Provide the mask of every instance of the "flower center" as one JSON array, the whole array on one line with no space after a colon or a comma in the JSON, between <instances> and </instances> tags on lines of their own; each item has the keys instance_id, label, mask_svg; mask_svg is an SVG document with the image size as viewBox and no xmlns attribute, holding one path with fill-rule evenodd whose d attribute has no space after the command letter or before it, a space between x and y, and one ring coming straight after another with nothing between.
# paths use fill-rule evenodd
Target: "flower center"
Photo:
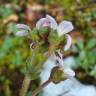
<instances>
[{"instance_id":1,"label":"flower center","mask_svg":"<svg viewBox=\"0 0 96 96\"><path fill-rule=\"evenodd\" d=\"M50 22L49 21L45 21L43 25L43 27L50 27Z\"/></svg>"}]
</instances>

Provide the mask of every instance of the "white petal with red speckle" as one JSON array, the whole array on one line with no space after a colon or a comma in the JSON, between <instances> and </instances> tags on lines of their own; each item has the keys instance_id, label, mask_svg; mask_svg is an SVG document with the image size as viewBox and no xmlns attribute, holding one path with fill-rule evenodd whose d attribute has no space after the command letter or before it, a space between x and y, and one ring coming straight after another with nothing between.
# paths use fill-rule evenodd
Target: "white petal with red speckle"
<instances>
[{"instance_id":1,"label":"white petal with red speckle","mask_svg":"<svg viewBox=\"0 0 96 96\"><path fill-rule=\"evenodd\" d=\"M44 22L48 21L47 20L46 18L41 18L38 22L37 20L36 27L37 29L41 29L39 28L43 27Z\"/></svg>"},{"instance_id":2,"label":"white petal with red speckle","mask_svg":"<svg viewBox=\"0 0 96 96\"><path fill-rule=\"evenodd\" d=\"M50 23L50 27L55 30L56 30L58 25L57 24L56 20L52 17L50 15L46 15L46 17Z\"/></svg>"}]
</instances>

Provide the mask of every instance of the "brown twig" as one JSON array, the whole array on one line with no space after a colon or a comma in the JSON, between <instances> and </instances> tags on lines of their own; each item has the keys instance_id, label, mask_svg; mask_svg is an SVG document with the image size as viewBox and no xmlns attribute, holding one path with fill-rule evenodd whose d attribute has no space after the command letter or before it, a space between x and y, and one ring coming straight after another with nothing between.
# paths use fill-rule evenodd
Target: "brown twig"
<instances>
[{"instance_id":1,"label":"brown twig","mask_svg":"<svg viewBox=\"0 0 96 96\"><path fill-rule=\"evenodd\" d=\"M49 80L48 80L37 88L34 92L33 90L32 96L36 96L39 92L51 82L50 78Z\"/></svg>"}]
</instances>

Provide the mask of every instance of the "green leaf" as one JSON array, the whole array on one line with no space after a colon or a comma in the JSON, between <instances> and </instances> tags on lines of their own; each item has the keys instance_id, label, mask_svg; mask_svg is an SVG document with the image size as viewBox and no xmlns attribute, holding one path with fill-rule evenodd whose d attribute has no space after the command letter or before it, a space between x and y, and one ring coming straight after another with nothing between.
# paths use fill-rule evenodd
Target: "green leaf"
<instances>
[{"instance_id":1,"label":"green leaf","mask_svg":"<svg viewBox=\"0 0 96 96\"><path fill-rule=\"evenodd\" d=\"M77 48L78 46L79 50L83 50L84 49L84 45L83 41L79 40L77 42Z\"/></svg>"},{"instance_id":2,"label":"green leaf","mask_svg":"<svg viewBox=\"0 0 96 96\"><path fill-rule=\"evenodd\" d=\"M96 39L94 38L89 40L88 41L86 47L86 48L90 49L96 46Z\"/></svg>"}]
</instances>

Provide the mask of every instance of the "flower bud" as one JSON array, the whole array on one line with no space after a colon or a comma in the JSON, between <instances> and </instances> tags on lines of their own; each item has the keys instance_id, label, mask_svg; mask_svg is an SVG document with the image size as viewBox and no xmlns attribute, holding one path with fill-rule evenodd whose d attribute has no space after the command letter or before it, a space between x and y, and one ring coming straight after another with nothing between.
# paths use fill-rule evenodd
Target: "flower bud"
<instances>
[{"instance_id":1,"label":"flower bud","mask_svg":"<svg viewBox=\"0 0 96 96\"><path fill-rule=\"evenodd\" d=\"M64 73L62 69L58 66L57 66L53 68L51 72L50 79L52 82L56 84L61 82L62 81L66 80L66 76L65 78Z\"/></svg>"}]
</instances>

